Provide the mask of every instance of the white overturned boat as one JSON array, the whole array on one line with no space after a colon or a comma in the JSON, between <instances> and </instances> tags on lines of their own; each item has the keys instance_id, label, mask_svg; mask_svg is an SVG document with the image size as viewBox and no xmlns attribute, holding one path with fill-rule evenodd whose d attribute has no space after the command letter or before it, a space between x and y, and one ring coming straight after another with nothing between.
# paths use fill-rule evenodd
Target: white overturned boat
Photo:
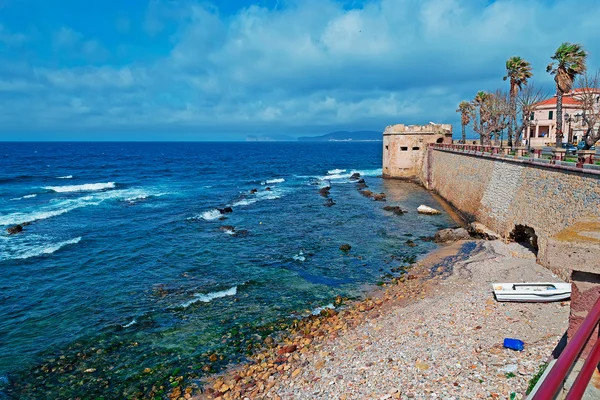
<instances>
[{"instance_id":1,"label":"white overturned boat","mask_svg":"<svg viewBox=\"0 0 600 400\"><path fill-rule=\"evenodd\" d=\"M569 299L571 295L571 284L567 283L493 283L493 288L497 301L528 302L549 302Z\"/></svg>"}]
</instances>

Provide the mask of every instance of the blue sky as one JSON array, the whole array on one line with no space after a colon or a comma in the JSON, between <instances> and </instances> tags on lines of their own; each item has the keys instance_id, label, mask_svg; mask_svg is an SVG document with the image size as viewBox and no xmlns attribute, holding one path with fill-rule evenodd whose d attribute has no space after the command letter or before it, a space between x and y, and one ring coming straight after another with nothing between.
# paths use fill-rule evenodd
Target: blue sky
<instances>
[{"instance_id":1,"label":"blue sky","mask_svg":"<svg viewBox=\"0 0 600 400\"><path fill-rule=\"evenodd\" d=\"M401 0L349 1L317 0L202 1L184 0L0 0L0 140L241 140L248 134L321 134L336 130L382 130L391 123L453 122L456 134L461 130L455 109L461 100L472 98L477 90L494 90L507 84L502 81L505 60L515 54L533 62L536 83L552 93L554 83L544 69L557 46L564 41L581 42L590 53L589 69L597 70L600 51L597 24L600 19L600 3L595 0Z\"/></svg>"}]
</instances>

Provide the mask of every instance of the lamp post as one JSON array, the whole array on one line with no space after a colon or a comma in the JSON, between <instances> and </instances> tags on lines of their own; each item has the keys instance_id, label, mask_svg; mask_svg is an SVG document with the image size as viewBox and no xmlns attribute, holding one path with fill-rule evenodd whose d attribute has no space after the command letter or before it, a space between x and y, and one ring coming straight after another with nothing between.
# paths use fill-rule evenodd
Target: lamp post
<instances>
[{"instance_id":1,"label":"lamp post","mask_svg":"<svg viewBox=\"0 0 600 400\"><path fill-rule=\"evenodd\" d=\"M569 125L568 126L568 143L572 143L573 140L572 135L571 124L573 120L573 116L568 113L565 113L565 123L566 121Z\"/></svg>"}]
</instances>

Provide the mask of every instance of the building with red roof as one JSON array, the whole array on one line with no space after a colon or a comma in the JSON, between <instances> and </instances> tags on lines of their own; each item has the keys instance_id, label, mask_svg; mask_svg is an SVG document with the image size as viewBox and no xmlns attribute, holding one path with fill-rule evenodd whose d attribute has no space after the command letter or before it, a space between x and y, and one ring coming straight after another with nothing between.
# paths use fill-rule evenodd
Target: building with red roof
<instances>
[{"instance_id":1,"label":"building with red roof","mask_svg":"<svg viewBox=\"0 0 600 400\"><path fill-rule=\"evenodd\" d=\"M528 143L533 147L539 147L549 145L553 146L556 141L556 106L557 98L555 94L553 97L541 101L534 105L535 111L532 112L529 119L529 125L524 133L523 138L524 145ZM598 93L600 96L600 89L590 89L576 88L563 96L563 142L576 143L582 140L583 135L585 134L586 128L582 119L583 105L581 99L582 93Z\"/></svg>"}]
</instances>

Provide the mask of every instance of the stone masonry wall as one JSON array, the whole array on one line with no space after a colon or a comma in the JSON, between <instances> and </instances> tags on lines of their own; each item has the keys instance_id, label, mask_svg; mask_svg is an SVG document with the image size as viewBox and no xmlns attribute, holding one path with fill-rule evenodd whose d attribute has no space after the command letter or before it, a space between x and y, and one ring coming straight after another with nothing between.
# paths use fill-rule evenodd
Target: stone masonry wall
<instances>
[{"instance_id":1,"label":"stone masonry wall","mask_svg":"<svg viewBox=\"0 0 600 400\"><path fill-rule=\"evenodd\" d=\"M576 265L554 265L547 258L548 243L556 234L581 219L600 217L600 188L598 176L589 174L559 170L541 166L524 165L506 160L500 160L429 148L427 166L421 179L426 186L435 191L466 215L486 225L507 239L516 225L525 225L534 229L538 237L539 252L538 257L540 262L568 279L571 271Z\"/></svg>"}]
</instances>

